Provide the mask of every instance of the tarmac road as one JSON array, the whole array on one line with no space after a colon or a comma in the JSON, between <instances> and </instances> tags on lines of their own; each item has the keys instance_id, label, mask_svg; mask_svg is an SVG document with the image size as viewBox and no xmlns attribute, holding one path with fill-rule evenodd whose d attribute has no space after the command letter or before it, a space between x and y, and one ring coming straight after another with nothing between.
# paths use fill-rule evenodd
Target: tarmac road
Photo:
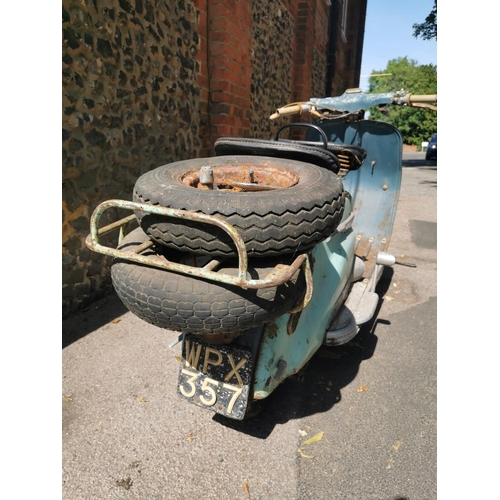
<instances>
[{"instance_id":1,"label":"tarmac road","mask_svg":"<svg viewBox=\"0 0 500 500\"><path fill-rule=\"evenodd\" d=\"M322 348L299 375L288 379L271 397L262 415L250 421L228 421L180 399L175 393L181 344L168 348L178 334L146 324L127 311L114 294L63 323L62 381L63 399L62 495L64 500L97 499L205 499L426 500L437 498L436 453L436 355L437 293L436 289L437 163L425 162L421 153L405 154L402 189L390 251L416 267L398 265L386 270L378 288L383 295L376 320L365 326L352 343L338 348Z\"/></svg>"}]
</instances>

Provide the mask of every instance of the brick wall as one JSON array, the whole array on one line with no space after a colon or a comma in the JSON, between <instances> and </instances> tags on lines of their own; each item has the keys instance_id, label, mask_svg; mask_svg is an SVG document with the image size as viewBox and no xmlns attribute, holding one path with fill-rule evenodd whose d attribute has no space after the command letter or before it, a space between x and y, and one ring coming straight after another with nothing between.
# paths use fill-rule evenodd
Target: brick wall
<instances>
[{"instance_id":1,"label":"brick wall","mask_svg":"<svg viewBox=\"0 0 500 500\"><path fill-rule=\"evenodd\" d=\"M130 200L135 181L142 173L166 163L188 158L211 156L213 141L224 135L270 138L289 118L282 118L270 123L268 117L277 108L289 102L324 95L331 43L335 40L335 70L332 76L334 90L339 93L358 84L361 60L351 55L360 53L359 19L365 20L366 0L352 0L352 38L346 42L338 42L338 30L333 30L335 37L328 39L329 23L335 16L340 0L273 0L63 0L63 48L62 67L63 87L62 144L63 152L62 179L63 187L62 212L63 316L75 312L111 290L108 258L90 251L85 246L91 212L101 201L113 198ZM112 210L105 213L103 224L115 220L119 214Z\"/></svg>"}]
</instances>

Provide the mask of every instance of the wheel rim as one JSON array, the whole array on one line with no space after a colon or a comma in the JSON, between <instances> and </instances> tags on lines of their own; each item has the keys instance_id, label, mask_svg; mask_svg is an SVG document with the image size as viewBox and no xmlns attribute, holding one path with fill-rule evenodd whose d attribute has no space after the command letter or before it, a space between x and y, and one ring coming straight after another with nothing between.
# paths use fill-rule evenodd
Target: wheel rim
<instances>
[{"instance_id":1,"label":"wheel rim","mask_svg":"<svg viewBox=\"0 0 500 500\"><path fill-rule=\"evenodd\" d=\"M242 192L266 190L285 189L296 185L299 181L299 177L294 173L286 169L270 166L265 166L248 164L235 166L236 165L226 164L213 167L212 169L214 182L219 190L237 192ZM200 181L200 170L192 170L182 175L179 181L184 185L197 189L209 190L211 188Z\"/></svg>"}]
</instances>

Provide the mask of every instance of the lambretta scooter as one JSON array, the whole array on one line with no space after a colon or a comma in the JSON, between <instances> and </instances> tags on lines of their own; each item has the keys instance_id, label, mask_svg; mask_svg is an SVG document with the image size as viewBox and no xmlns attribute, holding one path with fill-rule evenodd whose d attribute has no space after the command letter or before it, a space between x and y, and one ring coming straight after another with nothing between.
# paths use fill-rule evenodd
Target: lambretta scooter
<instances>
[{"instance_id":1,"label":"lambretta scooter","mask_svg":"<svg viewBox=\"0 0 500 500\"><path fill-rule=\"evenodd\" d=\"M355 88L338 97L312 98L307 102L284 105L269 118L308 112L320 119L317 125L301 123L283 126L272 140L223 137L214 143L215 156L171 163L143 174L135 184L133 201L111 200L101 203L93 212L87 246L94 251L113 257L112 280L117 293L128 309L142 319L167 330L178 331L183 350L176 390L180 398L238 421L253 416L260 405L286 378L300 371L322 345L335 346L349 342L374 315L379 301L376 288L384 267L396 264L398 259L388 253L402 177L402 136L397 129L386 123L364 119L365 111L374 106L400 105L436 108L437 96L417 96L403 91L383 94L366 94ZM100 228L101 215L108 209L132 210L131 215ZM306 128L304 140L280 139L283 130L292 126ZM117 248L101 244L104 235L115 230L119 231ZM130 232L126 231L132 225L139 226Z\"/></svg>"}]
</instances>

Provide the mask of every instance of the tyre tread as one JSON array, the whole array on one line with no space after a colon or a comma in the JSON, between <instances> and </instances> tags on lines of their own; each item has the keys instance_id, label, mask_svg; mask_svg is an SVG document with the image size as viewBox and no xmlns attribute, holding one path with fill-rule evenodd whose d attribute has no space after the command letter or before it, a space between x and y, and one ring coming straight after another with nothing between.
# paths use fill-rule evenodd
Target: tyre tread
<instances>
[{"instance_id":1,"label":"tyre tread","mask_svg":"<svg viewBox=\"0 0 500 500\"><path fill-rule=\"evenodd\" d=\"M293 308L302 297L305 291L305 279L301 270L287 283L278 287L255 290L245 290L239 287L227 285L134 263L116 258L111 269L113 284L118 295L127 308L139 318L162 328L189 333L225 333L254 327L276 318ZM119 248L125 247L130 248L130 243L140 244L148 238L139 227L124 239ZM252 272L267 273L270 268L263 265Z\"/></svg>"}]
</instances>

